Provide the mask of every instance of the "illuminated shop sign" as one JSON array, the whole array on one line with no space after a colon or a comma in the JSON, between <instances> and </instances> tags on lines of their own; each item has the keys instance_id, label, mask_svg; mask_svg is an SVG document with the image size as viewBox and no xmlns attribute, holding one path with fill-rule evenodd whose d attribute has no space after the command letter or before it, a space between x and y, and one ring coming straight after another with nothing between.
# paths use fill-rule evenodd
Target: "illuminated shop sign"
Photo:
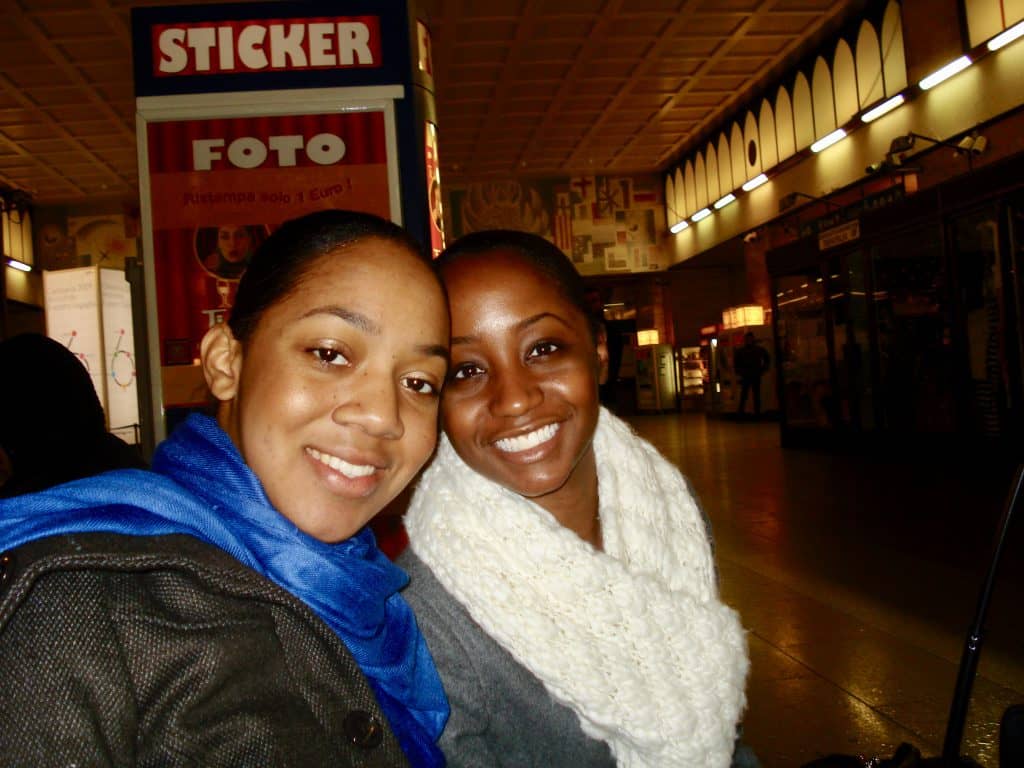
<instances>
[{"instance_id":1,"label":"illuminated shop sign","mask_svg":"<svg viewBox=\"0 0 1024 768\"><path fill-rule=\"evenodd\" d=\"M188 75L275 71L287 71L380 66L382 46L378 18L373 16L328 18L159 24L152 27L153 75L159 77Z\"/></svg>"}]
</instances>

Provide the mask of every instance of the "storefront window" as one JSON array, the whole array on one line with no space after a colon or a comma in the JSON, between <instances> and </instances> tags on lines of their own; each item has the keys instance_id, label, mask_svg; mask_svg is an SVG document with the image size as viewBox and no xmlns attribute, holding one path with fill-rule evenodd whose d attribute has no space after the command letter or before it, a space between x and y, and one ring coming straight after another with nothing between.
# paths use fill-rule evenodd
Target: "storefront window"
<instances>
[{"instance_id":1,"label":"storefront window","mask_svg":"<svg viewBox=\"0 0 1024 768\"><path fill-rule=\"evenodd\" d=\"M954 367L948 278L942 259L941 229L934 224L890 237L873 248L874 300L879 350L880 416L888 430L894 432L947 433L955 430Z\"/></svg>"},{"instance_id":2,"label":"storefront window","mask_svg":"<svg viewBox=\"0 0 1024 768\"><path fill-rule=\"evenodd\" d=\"M828 427L832 425L835 406L832 392L824 302L824 280L817 268L797 274L778 277L774 280L777 330L783 391L779 393L786 427Z\"/></svg>"},{"instance_id":3,"label":"storefront window","mask_svg":"<svg viewBox=\"0 0 1024 768\"><path fill-rule=\"evenodd\" d=\"M1018 196L1006 207L992 205L957 217L951 221L951 240L956 261L964 329L967 377L965 412L968 430L989 438L998 438L1009 433L1015 411L1020 411L1020 323L1021 277L1019 273L1019 262L1024 245L1021 241L1022 197ZM1009 219L1008 238L999 238L1000 209L1007 210Z\"/></svg>"},{"instance_id":4,"label":"storefront window","mask_svg":"<svg viewBox=\"0 0 1024 768\"><path fill-rule=\"evenodd\" d=\"M844 254L834 254L827 261L827 275L826 280L829 307L831 315L836 374L837 417L840 423L855 430L871 430L875 425L874 414L868 303L868 289L862 251L858 249Z\"/></svg>"}]
</instances>

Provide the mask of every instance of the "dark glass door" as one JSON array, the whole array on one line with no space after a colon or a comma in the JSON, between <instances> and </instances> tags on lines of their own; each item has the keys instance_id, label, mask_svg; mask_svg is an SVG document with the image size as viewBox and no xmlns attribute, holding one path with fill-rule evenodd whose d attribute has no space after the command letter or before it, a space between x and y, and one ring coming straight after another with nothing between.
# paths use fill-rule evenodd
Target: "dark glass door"
<instances>
[{"instance_id":1,"label":"dark glass door","mask_svg":"<svg viewBox=\"0 0 1024 768\"><path fill-rule=\"evenodd\" d=\"M831 324L835 377L836 421L844 427L856 431L871 431L875 428L874 379L869 299L870 289L863 250L858 248L845 252L836 252L827 258L826 290Z\"/></svg>"},{"instance_id":2,"label":"dark glass door","mask_svg":"<svg viewBox=\"0 0 1024 768\"><path fill-rule=\"evenodd\" d=\"M835 425L835 405L829 349L830 340L825 309L825 286L819 268L806 268L795 274L777 276L774 280L774 313L776 328L780 386L779 401L784 428L828 428Z\"/></svg>"},{"instance_id":3,"label":"dark glass door","mask_svg":"<svg viewBox=\"0 0 1024 768\"><path fill-rule=\"evenodd\" d=\"M872 248L873 298L878 350L877 421L892 433L953 433L956 427L955 367L948 274L943 256L941 229L937 222L916 229L890 236Z\"/></svg>"}]
</instances>

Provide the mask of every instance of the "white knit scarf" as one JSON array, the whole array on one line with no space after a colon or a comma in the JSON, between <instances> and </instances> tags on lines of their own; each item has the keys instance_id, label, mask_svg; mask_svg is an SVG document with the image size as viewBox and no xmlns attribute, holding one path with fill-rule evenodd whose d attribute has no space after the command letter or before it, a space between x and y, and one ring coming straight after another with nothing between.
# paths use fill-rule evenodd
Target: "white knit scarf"
<instances>
[{"instance_id":1,"label":"white knit scarf","mask_svg":"<svg viewBox=\"0 0 1024 768\"><path fill-rule=\"evenodd\" d=\"M594 443L599 476L600 515L604 552L597 551L536 504L471 471L443 437L435 460L421 479L405 519L412 549L483 629L543 682L550 694L577 714L585 734L606 741L620 766L727 767L730 763L738 720L745 703L744 687L748 665L745 640L737 615L718 599L712 554L701 512L679 471L621 421L602 408Z\"/></svg>"}]
</instances>

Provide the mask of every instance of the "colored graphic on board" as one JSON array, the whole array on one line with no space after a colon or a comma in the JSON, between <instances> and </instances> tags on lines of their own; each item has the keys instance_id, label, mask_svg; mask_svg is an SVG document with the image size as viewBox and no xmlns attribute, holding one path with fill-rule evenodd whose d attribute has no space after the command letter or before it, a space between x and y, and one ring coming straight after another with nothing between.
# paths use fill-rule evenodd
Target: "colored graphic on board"
<instances>
[{"instance_id":1,"label":"colored graphic on board","mask_svg":"<svg viewBox=\"0 0 1024 768\"><path fill-rule=\"evenodd\" d=\"M190 363L198 354L198 343L208 328L224 320L252 252L281 222L312 211L331 208L357 209L391 219L385 119L381 110L340 113L264 116L157 122L147 125L147 140L161 360L164 365Z\"/></svg>"},{"instance_id":2,"label":"colored graphic on board","mask_svg":"<svg viewBox=\"0 0 1024 768\"><path fill-rule=\"evenodd\" d=\"M73 349L74 342L78 334L77 330L71 330L65 343L64 346L76 356L91 376L91 367L89 363L87 354Z\"/></svg>"},{"instance_id":3,"label":"colored graphic on board","mask_svg":"<svg viewBox=\"0 0 1024 768\"><path fill-rule=\"evenodd\" d=\"M665 219L659 179L653 176L631 176L621 177L586 176L556 179L482 183L449 191L453 238L484 229L501 228L531 232L548 238L569 256L580 273L588 275L612 272L637 272L664 269L655 222Z\"/></svg>"},{"instance_id":4,"label":"colored graphic on board","mask_svg":"<svg viewBox=\"0 0 1024 768\"><path fill-rule=\"evenodd\" d=\"M130 350L125 342L125 329L119 329L109 363L110 373L111 378L116 385L122 389L129 389L134 382L136 375L135 360Z\"/></svg>"}]
</instances>

